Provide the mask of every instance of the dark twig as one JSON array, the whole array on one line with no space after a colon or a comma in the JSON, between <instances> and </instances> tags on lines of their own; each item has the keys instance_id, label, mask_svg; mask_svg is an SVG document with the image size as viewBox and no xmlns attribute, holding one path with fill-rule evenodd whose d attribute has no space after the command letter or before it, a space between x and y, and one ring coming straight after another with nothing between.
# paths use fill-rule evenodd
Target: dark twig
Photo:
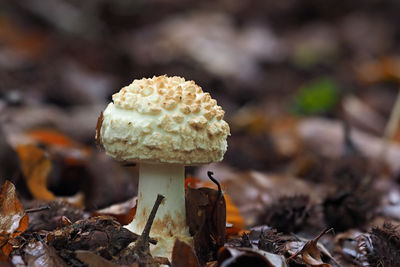
<instances>
[{"instance_id":1,"label":"dark twig","mask_svg":"<svg viewBox=\"0 0 400 267\"><path fill-rule=\"evenodd\" d=\"M126 163L122 164L122 167L134 167L138 164L134 163Z\"/></svg>"},{"instance_id":2,"label":"dark twig","mask_svg":"<svg viewBox=\"0 0 400 267\"><path fill-rule=\"evenodd\" d=\"M214 219L216 215L215 214L216 209L219 202L223 196L222 194L222 190L219 182L213 177L212 178L213 172L209 171L208 170L207 174L210 180L216 184L218 188L218 196L214 204L212 209L212 213L211 213ZM215 220L211 220L209 222L211 223Z\"/></svg>"},{"instance_id":3,"label":"dark twig","mask_svg":"<svg viewBox=\"0 0 400 267\"><path fill-rule=\"evenodd\" d=\"M143 231L142 233L136 242L134 248L132 249L136 252L142 251L143 252L149 252L149 236L152 225L159 206L165 197L159 194L158 194L154 205L152 209L150 214Z\"/></svg>"},{"instance_id":4,"label":"dark twig","mask_svg":"<svg viewBox=\"0 0 400 267\"><path fill-rule=\"evenodd\" d=\"M28 209L25 210L25 213L30 213L39 212L41 211L50 209L50 206L45 206L41 207Z\"/></svg>"},{"instance_id":5,"label":"dark twig","mask_svg":"<svg viewBox=\"0 0 400 267\"><path fill-rule=\"evenodd\" d=\"M222 195L222 190L219 182L213 177L211 176L214 175L212 171L208 171L207 174L210 180L216 184L218 188L218 193L219 199Z\"/></svg>"}]
</instances>

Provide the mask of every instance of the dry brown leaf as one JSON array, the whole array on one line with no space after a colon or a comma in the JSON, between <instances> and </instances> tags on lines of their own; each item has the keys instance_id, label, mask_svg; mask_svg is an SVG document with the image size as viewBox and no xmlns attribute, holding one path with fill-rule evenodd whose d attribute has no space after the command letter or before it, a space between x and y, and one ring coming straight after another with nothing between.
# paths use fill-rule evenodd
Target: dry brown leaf
<instances>
[{"instance_id":1,"label":"dry brown leaf","mask_svg":"<svg viewBox=\"0 0 400 267\"><path fill-rule=\"evenodd\" d=\"M11 240L26 230L28 226L29 220L28 214L25 214L24 210L16 194L15 186L7 180L1 189L0 196L0 249L1 247L0 256L0 260L7 260L9 255L13 249L10 240Z\"/></svg>"},{"instance_id":2,"label":"dry brown leaf","mask_svg":"<svg viewBox=\"0 0 400 267\"><path fill-rule=\"evenodd\" d=\"M172 266L175 267L198 267L200 266L197 258L193 250L188 244L177 239L176 240L173 248L172 257Z\"/></svg>"},{"instance_id":3,"label":"dry brown leaf","mask_svg":"<svg viewBox=\"0 0 400 267\"><path fill-rule=\"evenodd\" d=\"M137 197L134 197L122 203L115 204L109 207L99 210L95 211L92 215L93 216L106 215L114 217L121 225L126 225L130 223L133 219L136 213L137 203Z\"/></svg>"},{"instance_id":4,"label":"dry brown leaf","mask_svg":"<svg viewBox=\"0 0 400 267\"><path fill-rule=\"evenodd\" d=\"M40 241L35 242L27 244L24 250L25 254L24 259L27 266L38 267L44 266L53 267L66 267L68 266L57 254L56 250L52 247L47 245Z\"/></svg>"},{"instance_id":5,"label":"dry brown leaf","mask_svg":"<svg viewBox=\"0 0 400 267\"><path fill-rule=\"evenodd\" d=\"M24 210L16 194L15 187L13 184L8 181L6 181L1 190L0 197L0 233L2 234L6 233L11 235L11 237L14 237L25 231L28 226L28 215L24 213Z\"/></svg>"},{"instance_id":6,"label":"dry brown leaf","mask_svg":"<svg viewBox=\"0 0 400 267\"><path fill-rule=\"evenodd\" d=\"M288 258L288 262L289 261L300 255L305 264L315 267L330 267L330 264L324 263L321 258L321 253L318 247L318 240L325 234L330 231L332 230L330 229L325 229L324 231L320 233L317 237L305 243L303 247L290 257Z\"/></svg>"},{"instance_id":7,"label":"dry brown leaf","mask_svg":"<svg viewBox=\"0 0 400 267\"><path fill-rule=\"evenodd\" d=\"M82 250L76 250L75 253L76 257L80 260L85 263L90 267L116 267L120 265L118 265L110 261L109 261L102 257L90 251ZM132 264L132 266L139 266L136 264Z\"/></svg>"},{"instance_id":8,"label":"dry brown leaf","mask_svg":"<svg viewBox=\"0 0 400 267\"><path fill-rule=\"evenodd\" d=\"M258 221L259 215L264 211L265 207L270 205L274 199L278 199L282 195L288 196L303 195L309 195L312 202L317 202L323 199L323 190L314 190L314 186L312 183L302 180L290 175L279 174L258 172L259 171L239 172L220 164L210 165L204 168L200 168L197 175L203 178L201 173L205 172L207 168L215 171L221 179L221 183L225 194L229 196L234 204L238 207L239 211L247 226L255 225Z\"/></svg>"},{"instance_id":9,"label":"dry brown leaf","mask_svg":"<svg viewBox=\"0 0 400 267\"><path fill-rule=\"evenodd\" d=\"M224 197L226 204L226 219L227 223L226 228L226 235L235 235L239 234L239 232L243 230L244 226L244 219L240 212L238 208L233 202L229 196L225 192ZM218 188L215 184L208 181L201 181L200 179L190 176L185 179L185 187L188 188L188 186L195 188L199 188L204 187L216 189ZM223 183L221 187L224 187Z\"/></svg>"},{"instance_id":10,"label":"dry brown leaf","mask_svg":"<svg viewBox=\"0 0 400 267\"><path fill-rule=\"evenodd\" d=\"M44 151L36 146L31 144L25 145L20 145L16 147L16 150L20 159L21 164L23 173L25 177L28 187L33 196L37 199L42 200L54 200L55 198L54 194L47 189L47 182L48 176L52 167L51 162L46 156Z\"/></svg>"},{"instance_id":11,"label":"dry brown leaf","mask_svg":"<svg viewBox=\"0 0 400 267\"><path fill-rule=\"evenodd\" d=\"M188 223L190 233L194 236L194 248L201 264L203 264L209 260L210 255L214 254L219 248L223 246L225 240L226 214L226 206L224 197L220 195L218 191L210 188L205 188L195 189L189 187L186 191L186 211L187 225Z\"/></svg>"}]
</instances>

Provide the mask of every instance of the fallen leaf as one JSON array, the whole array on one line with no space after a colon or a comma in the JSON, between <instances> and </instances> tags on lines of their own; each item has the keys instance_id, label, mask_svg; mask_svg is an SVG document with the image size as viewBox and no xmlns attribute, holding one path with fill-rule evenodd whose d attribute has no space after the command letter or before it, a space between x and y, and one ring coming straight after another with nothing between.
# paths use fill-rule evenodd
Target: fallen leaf
<instances>
[{"instance_id":1,"label":"fallen leaf","mask_svg":"<svg viewBox=\"0 0 400 267\"><path fill-rule=\"evenodd\" d=\"M100 255L108 260L110 260L124 249L131 243L137 240L138 236L120 225L114 218L107 216L101 216L78 221L68 226L53 231L47 234L46 241L52 246L59 251L64 251L69 252L62 255L60 255L67 263L72 265L73 261L76 260L73 252L77 250L87 250Z\"/></svg>"},{"instance_id":2,"label":"fallen leaf","mask_svg":"<svg viewBox=\"0 0 400 267\"><path fill-rule=\"evenodd\" d=\"M264 211L265 207L270 205L276 199L284 195L288 197L298 195L308 195L313 202L317 202L321 200L323 191L319 190L314 190L314 185L304 180L298 179L290 175L260 172L256 171L239 172L222 165L213 165L206 168L213 168L215 171L222 170L218 172L223 179L221 182L225 194L229 196L232 201L238 208L246 226L256 225L260 214ZM198 173L205 172L204 168L200 168Z\"/></svg>"},{"instance_id":3,"label":"fallen leaf","mask_svg":"<svg viewBox=\"0 0 400 267\"><path fill-rule=\"evenodd\" d=\"M300 88L298 93L295 97L292 109L296 114L305 115L312 115L325 114L333 111L337 104L339 100L338 86L334 80L328 77L321 77L309 83L304 85Z\"/></svg>"},{"instance_id":4,"label":"fallen leaf","mask_svg":"<svg viewBox=\"0 0 400 267\"><path fill-rule=\"evenodd\" d=\"M34 232L42 230L48 231L52 231L59 227L64 227L68 220L74 223L79 220L89 217L88 213L84 212L83 209L68 202L57 199L58 200L47 202L49 201L34 201L32 206L28 207L34 209L38 207L48 206L49 208L40 212L29 213L30 218L30 222L28 230L30 232ZM66 218L68 219L63 219L63 217Z\"/></svg>"},{"instance_id":5,"label":"fallen leaf","mask_svg":"<svg viewBox=\"0 0 400 267\"><path fill-rule=\"evenodd\" d=\"M40 128L27 131L25 134L34 141L47 147L51 155L55 154L60 156L65 164L71 166L79 166L87 164L88 159L91 153L90 149L82 145L60 132L54 129L48 128Z\"/></svg>"},{"instance_id":6,"label":"fallen leaf","mask_svg":"<svg viewBox=\"0 0 400 267\"><path fill-rule=\"evenodd\" d=\"M20 221L21 222L26 215L22 206L16 194L15 186L7 180L1 189L0 196L0 229L1 233L5 233L10 234L17 232L22 232L26 229L25 225L21 225Z\"/></svg>"},{"instance_id":7,"label":"fallen leaf","mask_svg":"<svg viewBox=\"0 0 400 267\"><path fill-rule=\"evenodd\" d=\"M1 247L0 256L0 260L7 260L9 255L13 249L12 247L11 240L22 233L27 229L29 223L29 219L28 214L25 214L24 210L16 194L15 186L7 180L3 186L2 186L0 194L0 249Z\"/></svg>"},{"instance_id":8,"label":"fallen leaf","mask_svg":"<svg viewBox=\"0 0 400 267\"><path fill-rule=\"evenodd\" d=\"M365 254L361 252L360 246L360 242L363 236L363 233L357 230L353 229L348 231L337 234L334 239L335 252L337 252L343 261L349 264L353 264L359 266L367 266L367 262Z\"/></svg>"},{"instance_id":9,"label":"fallen leaf","mask_svg":"<svg viewBox=\"0 0 400 267\"><path fill-rule=\"evenodd\" d=\"M53 247L47 245L40 241L28 243L24 249L25 254L24 259L27 265L27 266L38 267L44 266L53 267L66 267L68 266L58 255L56 251Z\"/></svg>"},{"instance_id":10,"label":"fallen leaf","mask_svg":"<svg viewBox=\"0 0 400 267\"><path fill-rule=\"evenodd\" d=\"M392 80L396 81L400 81L400 58L396 56L387 56L389 57L384 57L374 61L370 61L359 64L355 67L355 70L359 80L364 83L375 83Z\"/></svg>"},{"instance_id":11,"label":"fallen leaf","mask_svg":"<svg viewBox=\"0 0 400 267\"><path fill-rule=\"evenodd\" d=\"M76 250L75 253L77 258L84 263L85 263L90 267L118 267L119 265L107 260L104 258L90 251L82 250ZM133 266L138 266L137 264L133 264L130 266L135 267Z\"/></svg>"},{"instance_id":12,"label":"fallen leaf","mask_svg":"<svg viewBox=\"0 0 400 267\"><path fill-rule=\"evenodd\" d=\"M3 45L27 59L38 59L49 51L49 38L44 32L27 30L27 28L19 26L19 24L14 21L3 16L0 19L0 38L2 41Z\"/></svg>"},{"instance_id":13,"label":"fallen leaf","mask_svg":"<svg viewBox=\"0 0 400 267\"><path fill-rule=\"evenodd\" d=\"M92 216L105 215L111 216L115 218L122 225L126 225L130 223L133 219L136 213L137 201L137 197L134 197L122 203L115 204L109 207L93 212Z\"/></svg>"},{"instance_id":14,"label":"fallen leaf","mask_svg":"<svg viewBox=\"0 0 400 267\"><path fill-rule=\"evenodd\" d=\"M286 267L287 265L284 257L283 256L267 252L258 249L252 248L240 248L222 247L218 253L218 266L222 267L237 266L255 266L278 267Z\"/></svg>"},{"instance_id":15,"label":"fallen leaf","mask_svg":"<svg viewBox=\"0 0 400 267\"><path fill-rule=\"evenodd\" d=\"M27 131L26 134L37 141L43 144L48 145L54 145L63 147L67 147L76 146L76 142L72 140L66 136L55 130L51 129L43 128L45 129L36 129Z\"/></svg>"},{"instance_id":16,"label":"fallen leaf","mask_svg":"<svg viewBox=\"0 0 400 267\"><path fill-rule=\"evenodd\" d=\"M188 244L177 239L176 240L173 248L172 257L172 267L198 267L200 266L197 258L193 250Z\"/></svg>"},{"instance_id":17,"label":"fallen leaf","mask_svg":"<svg viewBox=\"0 0 400 267\"><path fill-rule=\"evenodd\" d=\"M289 261L300 255L305 264L312 266L330 267L330 264L324 263L321 258L321 253L318 247L318 242L321 237L328 232L332 230L330 229L326 229L320 233L317 237L305 243L304 246L291 256L288 258L288 262Z\"/></svg>"},{"instance_id":18,"label":"fallen leaf","mask_svg":"<svg viewBox=\"0 0 400 267\"><path fill-rule=\"evenodd\" d=\"M51 162L47 157L44 151L36 146L31 144L25 145L20 145L16 147L16 150L20 159L21 164L23 173L25 177L28 187L33 196L37 199L44 200L54 200L55 198L54 194L47 189L47 179L52 167Z\"/></svg>"},{"instance_id":19,"label":"fallen leaf","mask_svg":"<svg viewBox=\"0 0 400 267\"><path fill-rule=\"evenodd\" d=\"M186 217L190 232L193 236L194 240L194 248L201 264L203 264L213 257L213 256L219 248L223 246L225 238L226 216L226 208L225 199L221 196L219 191L209 188L194 189L189 187L186 191Z\"/></svg>"},{"instance_id":20,"label":"fallen leaf","mask_svg":"<svg viewBox=\"0 0 400 267\"><path fill-rule=\"evenodd\" d=\"M229 235L237 235L244 227L244 219L241 214L237 206L233 202L229 196L225 192L223 196L226 204L226 219L227 223L226 228L226 233ZM191 187L192 188L199 188L204 187L208 188L217 189L217 187L214 183L207 181L203 181L197 178L189 176L185 180L185 188ZM224 187L223 183L221 187Z\"/></svg>"}]
</instances>

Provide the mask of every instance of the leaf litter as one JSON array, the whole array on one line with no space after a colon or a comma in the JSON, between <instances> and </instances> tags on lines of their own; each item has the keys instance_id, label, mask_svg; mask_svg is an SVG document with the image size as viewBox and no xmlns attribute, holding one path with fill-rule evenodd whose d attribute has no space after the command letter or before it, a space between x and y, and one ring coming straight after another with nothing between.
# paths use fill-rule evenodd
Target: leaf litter
<instances>
[{"instance_id":1,"label":"leaf litter","mask_svg":"<svg viewBox=\"0 0 400 267\"><path fill-rule=\"evenodd\" d=\"M171 266L233 266L250 264L292 266L337 266L400 266L398 247L400 203L399 127L383 142L382 135L398 93L399 69L397 15L398 5L394 2L383 5L359 0L330 8L330 3L300 1L289 5L272 1L208 3L211 12L197 9L197 2L168 4L157 0L157 9L152 8L152 3L134 3L91 1L80 4L57 0L55 5L48 1L29 3L10 1L4 4L6 13L0 15L0 112L0 146L2 197L13 204L1 206L1 263L23 266L47 265L54 266L118 266L117 256L139 237L122 228L135 214L137 168L114 162L95 149L93 138L96 119L113 92L128 80L158 73L179 74L201 82L204 89L211 90L226 111L232 132L224 163L188 169L188 174L200 179L186 191L188 225L196 240L194 250L177 240ZM208 171L215 173L221 188L209 182ZM332 227L335 234L317 235ZM386 141L388 149L382 154L382 145ZM357 153L348 153L352 145Z\"/></svg>"}]
</instances>

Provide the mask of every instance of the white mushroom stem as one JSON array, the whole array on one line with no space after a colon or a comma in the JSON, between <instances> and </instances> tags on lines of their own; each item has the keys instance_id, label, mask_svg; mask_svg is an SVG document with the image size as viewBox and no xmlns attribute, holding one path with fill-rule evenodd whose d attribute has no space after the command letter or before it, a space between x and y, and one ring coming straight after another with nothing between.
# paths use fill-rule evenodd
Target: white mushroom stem
<instances>
[{"instance_id":1,"label":"white mushroom stem","mask_svg":"<svg viewBox=\"0 0 400 267\"><path fill-rule=\"evenodd\" d=\"M162 194L165 198L158 210L151 229L150 236L158 240L157 245L149 247L153 256L171 257L173 246L176 238L190 243L191 239L186 222L184 175L184 165L174 164L158 164L140 163L139 172L139 183L137 211L134 220L126 227L134 233L141 234L144 228L158 194Z\"/></svg>"}]
</instances>

